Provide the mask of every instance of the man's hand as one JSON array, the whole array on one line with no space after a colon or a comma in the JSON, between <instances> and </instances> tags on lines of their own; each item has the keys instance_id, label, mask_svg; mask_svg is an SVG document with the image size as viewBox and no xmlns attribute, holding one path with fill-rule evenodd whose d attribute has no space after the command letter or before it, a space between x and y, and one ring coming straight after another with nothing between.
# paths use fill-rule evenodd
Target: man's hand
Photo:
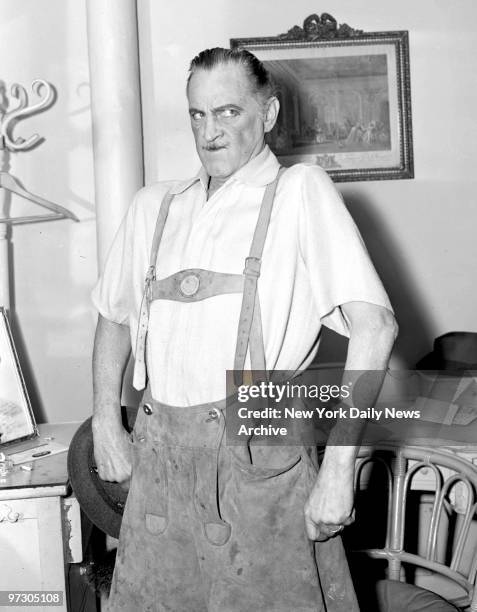
<instances>
[{"instance_id":1,"label":"man's hand","mask_svg":"<svg viewBox=\"0 0 477 612\"><path fill-rule=\"evenodd\" d=\"M130 478L131 472L130 446L127 433L122 425L120 405L123 374L131 349L129 328L125 326L107 320L99 314L93 354L93 374L94 408L92 426L95 458L99 476L104 480L116 482L125 482Z\"/></svg>"},{"instance_id":2,"label":"man's hand","mask_svg":"<svg viewBox=\"0 0 477 612\"><path fill-rule=\"evenodd\" d=\"M131 464L129 436L125 429L120 425L112 424L110 419L103 418L96 414L93 418L92 425L94 448L94 454L99 477L103 480L122 483L129 480L131 474Z\"/></svg>"},{"instance_id":3,"label":"man's hand","mask_svg":"<svg viewBox=\"0 0 477 612\"><path fill-rule=\"evenodd\" d=\"M353 503L354 495L354 456L348 457L343 461L339 455L347 448L328 447L326 456L320 469L312 491L305 505L305 524L308 537L312 540L323 541L338 533L346 526L354 521Z\"/></svg>"}]
</instances>

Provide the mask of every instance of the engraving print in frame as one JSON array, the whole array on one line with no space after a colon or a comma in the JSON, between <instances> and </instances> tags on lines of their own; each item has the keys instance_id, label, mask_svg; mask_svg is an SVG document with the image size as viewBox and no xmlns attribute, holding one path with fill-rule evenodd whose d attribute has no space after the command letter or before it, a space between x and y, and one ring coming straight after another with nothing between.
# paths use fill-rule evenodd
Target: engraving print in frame
<instances>
[{"instance_id":1,"label":"engraving print in frame","mask_svg":"<svg viewBox=\"0 0 477 612\"><path fill-rule=\"evenodd\" d=\"M295 26L286 33L275 37L230 39L231 47L245 48L254 54L263 62L273 77L281 107L278 122L268 137L268 143L283 165L288 166L300 162L318 164L328 172L334 181L349 181L414 178L413 158L408 31L366 32L356 30L345 24L339 25L330 14L307 16L302 27Z\"/></svg>"}]
</instances>

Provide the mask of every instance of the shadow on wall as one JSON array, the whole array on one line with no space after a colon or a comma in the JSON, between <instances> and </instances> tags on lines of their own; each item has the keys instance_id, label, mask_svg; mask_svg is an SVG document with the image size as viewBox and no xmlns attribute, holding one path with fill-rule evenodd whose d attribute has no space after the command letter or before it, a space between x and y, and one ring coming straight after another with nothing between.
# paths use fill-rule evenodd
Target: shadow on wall
<instances>
[{"instance_id":1,"label":"shadow on wall","mask_svg":"<svg viewBox=\"0 0 477 612\"><path fill-rule=\"evenodd\" d=\"M361 233L379 275L387 291L395 312L397 321L400 329L393 353L400 363L398 367L406 367L413 368L415 364L427 351L433 340L433 335L424 304L420 298L421 293L400 253L401 249L393 233L389 231L385 224L381 222L374 206L362 194L350 193L345 196L346 205Z\"/></svg>"},{"instance_id":2,"label":"shadow on wall","mask_svg":"<svg viewBox=\"0 0 477 612\"><path fill-rule=\"evenodd\" d=\"M419 297L420 293L400 254L400 248L394 236L379 219L376 209L364 195L356 193L345 194L346 205L362 235L377 271L387 291L395 312L400 330L393 352L394 368L413 368L418 360L426 353L433 340L433 334L429 324L424 305ZM321 344L315 362L324 363L345 361L348 343L347 339L326 328L323 328Z\"/></svg>"}]
</instances>

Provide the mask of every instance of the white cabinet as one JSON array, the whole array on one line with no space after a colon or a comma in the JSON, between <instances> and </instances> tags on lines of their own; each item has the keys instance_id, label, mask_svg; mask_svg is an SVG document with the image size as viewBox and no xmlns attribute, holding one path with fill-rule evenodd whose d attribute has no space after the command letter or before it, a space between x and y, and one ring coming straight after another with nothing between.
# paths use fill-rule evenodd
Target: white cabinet
<instances>
[{"instance_id":1,"label":"white cabinet","mask_svg":"<svg viewBox=\"0 0 477 612\"><path fill-rule=\"evenodd\" d=\"M65 578L68 564L82 562L80 510L76 497L70 496L66 466L66 452L36 461L31 472L25 472L17 467L0 484L0 591L58 591L62 593L62 606L21 606L25 612L42 610L67 611L67 587ZM75 423L58 425L40 425L40 434L66 439L67 444L79 424ZM0 610L7 609L0 605Z\"/></svg>"}]
</instances>

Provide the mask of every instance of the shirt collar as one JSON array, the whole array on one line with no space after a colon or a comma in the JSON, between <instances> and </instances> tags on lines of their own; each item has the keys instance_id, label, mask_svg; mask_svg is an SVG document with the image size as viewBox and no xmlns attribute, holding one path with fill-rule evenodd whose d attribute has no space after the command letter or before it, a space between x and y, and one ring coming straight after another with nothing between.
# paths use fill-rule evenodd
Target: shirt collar
<instances>
[{"instance_id":1,"label":"shirt collar","mask_svg":"<svg viewBox=\"0 0 477 612\"><path fill-rule=\"evenodd\" d=\"M258 187L262 187L272 182L276 177L280 165L277 159L268 146L267 144L260 153L254 157L234 174L230 179Z\"/></svg>"},{"instance_id":2,"label":"shirt collar","mask_svg":"<svg viewBox=\"0 0 477 612\"><path fill-rule=\"evenodd\" d=\"M265 186L273 181L276 177L280 164L267 144L262 151L230 177L229 181L238 181L253 186L260 187ZM202 166L197 175L189 179L177 183L171 188L170 192L175 195L179 194L185 191L199 180L206 191L209 181L209 176Z\"/></svg>"},{"instance_id":3,"label":"shirt collar","mask_svg":"<svg viewBox=\"0 0 477 612\"><path fill-rule=\"evenodd\" d=\"M182 193L198 181L201 180L203 183L205 189L207 189L207 182L204 183L201 177L200 172L194 177L181 181L179 181L172 186L169 191L173 195L177 195Z\"/></svg>"}]
</instances>

